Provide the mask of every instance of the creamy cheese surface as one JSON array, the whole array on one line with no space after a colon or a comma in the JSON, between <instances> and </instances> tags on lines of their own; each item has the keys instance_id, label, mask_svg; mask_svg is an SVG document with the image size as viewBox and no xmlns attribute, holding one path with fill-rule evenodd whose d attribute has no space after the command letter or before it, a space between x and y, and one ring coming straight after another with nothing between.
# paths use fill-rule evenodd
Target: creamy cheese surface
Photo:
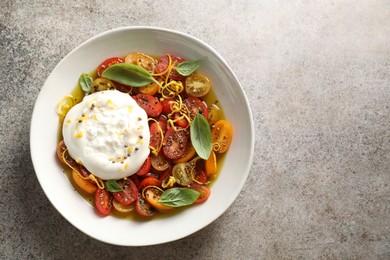
<instances>
[{"instance_id":1,"label":"creamy cheese surface","mask_svg":"<svg viewBox=\"0 0 390 260\"><path fill-rule=\"evenodd\" d=\"M130 95L116 90L108 90L94 93L85 97L82 102L72 107L64 119L63 128L63 134L64 142L68 149L69 154L77 161L86 167L90 172L104 180L113 179L119 179L136 173L146 159L150 152L149 146L150 136L146 112L142 109Z\"/></svg>"}]
</instances>

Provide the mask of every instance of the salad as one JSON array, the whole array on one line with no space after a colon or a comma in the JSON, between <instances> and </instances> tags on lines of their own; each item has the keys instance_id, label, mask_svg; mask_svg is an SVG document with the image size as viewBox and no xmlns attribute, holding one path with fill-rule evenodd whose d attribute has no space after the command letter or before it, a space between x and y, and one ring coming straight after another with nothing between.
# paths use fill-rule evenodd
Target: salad
<instances>
[{"instance_id":1,"label":"salad","mask_svg":"<svg viewBox=\"0 0 390 260\"><path fill-rule=\"evenodd\" d=\"M103 61L93 73L80 75L78 85L73 93L64 97L56 106L62 131L56 153L61 163L70 170L71 180L83 196L89 194L99 214L108 215L114 212L122 214L136 214L145 217L150 217L160 212L170 211L177 208L206 202L210 195L209 183L217 177L218 163L223 155L229 148L234 133L231 124L225 119L217 101L213 100L212 84L205 74L197 72L203 61L197 60L187 60L179 56L168 54L159 57L133 51L125 57L112 57Z\"/></svg>"}]
</instances>

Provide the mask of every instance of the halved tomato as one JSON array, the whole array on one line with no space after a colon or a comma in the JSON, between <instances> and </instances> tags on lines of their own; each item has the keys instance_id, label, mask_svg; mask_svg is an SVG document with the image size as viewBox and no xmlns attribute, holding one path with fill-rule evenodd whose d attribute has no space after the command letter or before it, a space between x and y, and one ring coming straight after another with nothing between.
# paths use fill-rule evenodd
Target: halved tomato
<instances>
[{"instance_id":1,"label":"halved tomato","mask_svg":"<svg viewBox=\"0 0 390 260\"><path fill-rule=\"evenodd\" d=\"M142 190L148 186L159 186L161 185L161 181L158 179L154 177L148 177L144 179L143 179L138 186L138 189L140 192L144 191Z\"/></svg>"},{"instance_id":2,"label":"halved tomato","mask_svg":"<svg viewBox=\"0 0 390 260\"><path fill-rule=\"evenodd\" d=\"M163 151L166 157L173 160L181 158L183 155L187 146L187 143L189 139L189 131L184 129L180 129L176 130L172 127L166 131L163 147Z\"/></svg>"},{"instance_id":3,"label":"halved tomato","mask_svg":"<svg viewBox=\"0 0 390 260\"><path fill-rule=\"evenodd\" d=\"M183 58L178 56L173 55L163 55L165 56L161 56L159 60L156 68L156 72L159 73L166 71L169 65L169 56L171 57L171 62L176 64L172 69L169 76L170 79L181 81L184 81L186 77L182 75L179 74L176 70L176 65L177 65L185 61L187 61Z\"/></svg>"},{"instance_id":4,"label":"halved tomato","mask_svg":"<svg viewBox=\"0 0 390 260\"><path fill-rule=\"evenodd\" d=\"M185 118L179 118L182 116L178 113L174 113L174 116L175 124L180 127L184 128L188 127L189 123Z\"/></svg>"},{"instance_id":5,"label":"halved tomato","mask_svg":"<svg viewBox=\"0 0 390 260\"><path fill-rule=\"evenodd\" d=\"M226 120L220 120L214 124L212 128L211 135L212 133L212 144L217 143L219 146L217 150L214 150L215 152L222 153L226 152L230 146L232 139L233 131L232 127L228 121Z\"/></svg>"},{"instance_id":6,"label":"halved tomato","mask_svg":"<svg viewBox=\"0 0 390 260\"><path fill-rule=\"evenodd\" d=\"M155 82L153 82L145 86L139 88L139 91L144 94L153 95L154 95L158 92L159 88L159 85Z\"/></svg>"},{"instance_id":7,"label":"halved tomato","mask_svg":"<svg viewBox=\"0 0 390 260\"><path fill-rule=\"evenodd\" d=\"M85 179L82 177L81 177L79 173L81 171L77 171L73 169L71 174L75 184L82 190L87 193L90 194L92 194L96 192L97 188L97 186L89 181L89 179Z\"/></svg>"},{"instance_id":8,"label":"halved tomato","mask_svg":"<svg viewBox=\"0 0 390 260\"><path fill-rule=\"evenodd\" d=\"M57 156L61 162L62 163L66 165L76 166L77 164L77 163L69 154L65 145L64 141L63 140L58 143L56 152Z\"/></svg>"},{"instance_id":9,"label":"halved tomato","mask_svg":"<svg viewBox=\"0 0 390 260\"><path fill-rule=\"evenodd\" d=\"M150 126L149 128L150 132L150 147L151 147L156 150L159 148L162 141L162 136L160 130L162 131L161 127L158 122L153 122Z\"/></svg>"},{"instance_id":10,"label":"halved tomato","mask_svg":"<svg viewBox=\"0 0 390 260\"><path fill-rule=\"evenodd\" d=\"M146 174L150 171L151 163L151 161L150 156L148 156L145 161L141 167L136 173L138 176L142 176Z\"/></svg>"},{"instance_id":11,"label":"halved tomato","mask_svg":"<svg viewBox=\"0 0 390 260\"><path fill-rule=\"evenodd\" d=\"M132 52L134 53L131 53L125 57L125 63L129 63L137 65L143 68L153 74L156 66L156 60L150 56L143 53L136 52Z\"/></svg>"},{"instance_id":12,"label":"halved tomato","mask_svg":"<svg viewBox=\"0 0 390 260\"><path fill-rule=\"evenodd\" d=\"M207 178L206 174L204 170L200 168L196 168L194 171L194 176L193 176L196 181L203 184L207 182Z\"/></svg>"},{"instance_id":13,"label":"halved tomato","mask_svg":"<svg viewBox=\"0 0 390 260\"><path fill-rule=\"evenodd\" d=\"M161 196L163 192L160 190L154 187L149 187L145 189L144 193L146 201L147 201L155 208L160 211L167 211L173 209L173 207L164 205L160 202L159 203L160 196Z\"/></svg>"},{"instance_id":14,"label":"halved tomato","mask_svg":"<svg viewBox=\"0 0 390 260\"><path fill-rule=\"evenodd\" d=\"M200 97L207 95L211 88L211 84L209 80L205 75L197 73L193 73L186 78L185 82L186 88L186 92L189 96Z\"/></svg>"},{"instance_id":15,"label":"halved tomato","mask_svg":"<svg viewBox=\"0 0 390 260\"><path fill-rule=\"evenodd\" d=\"M129 205L124 205L119 202L115 199L111 202L113 202L113 207L119 212L123 213L127 213L133 211L134 207L134 203Z\"/></svg>"},{"instance_id":16,"label":"halved tomato","mask_svg":"<svg viewBox=\"0 0 390 260\"><path fill-rule=\"evenodd\" d=\"M108 90L112 90L116 89L116 87L114 83L110 80L105 78L96 78L93 82L91 86L91 91L92 93L100 91Z\"/></svg>"},{"instance_id":17,"label":"halved tomato","mask_svg":"<svg viewBox=\"0 0 390 260\"><path fill-rule=\"evenodd\" d=\"M100 77L105 70L109 67L115 64L122 63L124 62L122 58L116 57L111 57L113 58L109 58L104 61L98 66L97 71L98 76Z\"/></svg>"},{"instance_id":18,"label":"halved tomato","mask_svg":"<svg viewBox=\"0 0 390 260\"><path fill-rule=\"evenodd\" d=\"M161 114L162 110L162 106L158 99L155 97L151 95L140 93L133 97L134 99L140 107L144 109L148 116L152 117L156 117Z\"/></svg>"},{"instance_id":19,"label":"halved tomato","mask_svg":"<svg viewBox=\"0 0 390 260\"><path fill-rule=\"evenodd\" d=\"M129 205L135 201L138 197L138 190L134 183L129 179L124 180L118 181L118 185L119 184L123 187L123 191L115 192L113 192L114 198L120 203L124 205Z\"/></svg>"},{"instance_id":20,"label":"halved tomato","mask_svg":"<svg viewBox=\"0 0 390 260\"><path fill-rule=\"evenodd\" d=\"M168 120L166 116L162 114L160 114L160 116L158 118L158 122L164 134L165 134L167 130L168 124L167 120Z\"/></svg>"},{"instance_id":21,"label":"halved tomato","mask_svg":"<svg viewBox=\"0 0 390 260\"><path fill-rule=\"evenodd\" d=\"M211 151L209 158L205 161L205 168L206 174L209 178L213 178L217 170L217 163L216 156L214 152L215 151Z\"/></svg>"},{"instance_id":22,"label":"halved tomato","mask_svg":"<svg viewBox=\"0 0 390 260\"><path fill-rule=\"evenodd\" d=\"M112 211L113 206L112 202L113 198L111 194L111 193L104 189L97 189L97 190L95 194L95 204L97 211L104 215L109 215Z\"/></svg>"},{"instance_id":23,"label":"halved tomato","mask_svg":"<svg viewBox=\"0 0 390 260\"><path fill-rule=\"evenodd\" d=\"M154 216L157 212L157 210L156 209L152 207L152 205L148 202L141 196L140 195L138 199L136 202L135 207L136 211L140 216L149 217Z\"/></svg>"},{"instance_id":24,"label":"halved tomato","mask_svg":"<svg viewBox=\"0 0 390 260\"><path fill-rule=\"evenodd\" d=\"M195 149L190 141L189 143L188 141L187 146L182 157L173 161L176 164L183 162L187 162L195 156L196 154L196 153Z\"/></svg>"},{"instance_id":25,"label":"halved tomato","mask_svg":"<svg viewBox=\"0 0 390 260\"><path fill-rule=\"evenodd\" d=\"M198 204L202 203L208 199L210 195L210 189L206 186L198 184L199 183L192 182L189 186L189 188L193 189L199 192L200 194L198 198L194 203L194 204Z\"/></svg>"},{"instance_id":26,"label":"halved tomato","mask_svg":"<svg viewBox=\"0 0 390 260\"><path fill-rule=\"evenodd\" d=\"M175 103L175 100L171 99L165 99L161 102L162 106L162 113L165 115L167 115L171 113L172 112L171 105L173 103Z\"/></svg>"},{"instance_id":27,"label":"halved tomato","mask_svg":"<svg viewBox=\"0 0 390 260\"><path fill-rule=\"evenodd\" d=\"M190 113L190 117L192 121L198 113L201 114L208 120L208 112L206 104L198 98L196 97L189 97L183 101L184 103L187 107Z\"/></svg>"},{"instance_id":28,"label":"halved tomato","mask_svg":"<svg viewBox=\"0 0 390 260\"><path fill-rule=\"evenodd\" d=\"M157 156L153 155L151 155L151 163L153 168L158 171L163 171L167 169L170 165L171 164L170 160L165 157L162 153L159 153Z\"/></svg>"}]
</instances>

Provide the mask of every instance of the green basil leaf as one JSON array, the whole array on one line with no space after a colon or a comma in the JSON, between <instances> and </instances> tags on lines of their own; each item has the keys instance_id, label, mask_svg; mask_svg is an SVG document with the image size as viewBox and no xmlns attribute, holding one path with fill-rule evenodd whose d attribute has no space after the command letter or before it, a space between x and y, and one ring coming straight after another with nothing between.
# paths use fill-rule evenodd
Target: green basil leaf
<instances>
[{"instance_id":1,"label":"green basil leaf","mask_svg":"<svg viewBox=\"0 0 390 260\"><path fill-rule=\"evenodd\" d=\"M197 153L201 158L206 160L209 158L212 148L212 142L210 126L208 122L204 116L200 114L197 114L190 126L190 135L192 144L194 147Z\"/></svg>"},{"instance_id":2,"label":"green basil leaf","mask_svg":"<svg viewBox=\"0 0 390 260\"><path fill-rule=\"evenodd\" d=\"M88 73L84 73L80 75L79 80L79 84L81 88L84 92L89 93L90 91L91 86L93 82L93 81L92 77L87 74Z\"/></svg>"},{"instance_id":3,"label":"green basil leaf","mask_svg":"<svg viewBox=\"0 0 390 260\"><path fill-rule=\"evenodd\" d=\"M128 86L137 87L141 87L149 84L153 82L158 83L154 78L148 71L141 67L137 65L125 63L118 63L120 64L115 64L109 67L102 73L102 77L121 83Z\"/></svg>"},{"instance_id":4,"label":"green basil leaf","mask_svg":"<svg viewBox=\"0 0 390 260\"><path fill-rule=\"evenodd\" d=\"M192 189L186 188L172 188L163 192L161 196L160 197L159 202L166 206L177 207L179 207L189 205L194 203L199 196L201 194L197 191Z\"/></svg>"},{"instance_id":5,"label":"green basil leaf","mask_svg":"<svg viewBox=\"0 0 390 260\"><path fill-rule=\"evenodd\" d=\"M105 182L105 189L110 192L116 192L123 191L123 187L120 185L114 180L108 180L106 181Z\"/></svg>"},{"instance_id":6,"label":"green basil leaf","mask_svg":"<svg viewBox=\"0 0 390 260\"><path fill-rule=\"evenodd\" d=\"M184 76L188 76L194 72L199 68L201 61L202 60L195 60L191 61L187 61L180 63L176 66L176 71L180 74Z\"/></svg>"}]
</instances>

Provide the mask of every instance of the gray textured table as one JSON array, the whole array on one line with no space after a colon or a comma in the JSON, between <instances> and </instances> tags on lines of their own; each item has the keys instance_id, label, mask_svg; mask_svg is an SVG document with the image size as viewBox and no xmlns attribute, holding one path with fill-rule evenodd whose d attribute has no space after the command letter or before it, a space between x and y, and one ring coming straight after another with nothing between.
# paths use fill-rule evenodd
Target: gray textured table
<instances>
[{"instance_id":1,"label":"gray textured table","mask_svg":"<svg viewBox=\"0 0 390 260\"><path fill-rule=\"evenodd\" d=\"M166 258L187 259L258 259L330 258L347 259L390 259L390 7L388 0L329 1L169 1L68 1L17 1L1 0L0 5L0 145L0 206L0 258L19 259L68 259L73 258L92 259L114 257L162 259ZM29 127L34 102L46 78L57 63L72 49L95 34L118 26L149 25L174 29L194 35L208 43L224 56L237 75L249 99L254 115L256 135L255 155L249 178L236 202L217 220L199 232L176 242L149 247L131 248L112 246L92 239L75 229L53 208L43 193L35 176L29 153Z\"/></svg>"}]
</instances>

